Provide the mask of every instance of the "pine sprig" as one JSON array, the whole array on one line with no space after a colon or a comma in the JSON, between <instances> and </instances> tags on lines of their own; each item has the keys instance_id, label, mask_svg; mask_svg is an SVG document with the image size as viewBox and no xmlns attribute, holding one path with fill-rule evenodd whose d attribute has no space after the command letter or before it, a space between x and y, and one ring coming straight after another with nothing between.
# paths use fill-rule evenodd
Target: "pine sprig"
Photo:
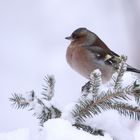
<instances>
[{"instance_id":1,"label":"pine sprig","mask_svg":"<svg viewBox=\"0 0 140 140\"><path fill-rule=\"evenodd\" d=\"M74 126L78 129L82 129L82 130L94 135L97 135L104 136L104 131L100 129L93 128L89 126L79 123L76 123L72 125Z\"/></svg>"},{"instance_id":2,"label":"pine sprig","mask_svg":"<svg viewBox=\"0 0 140 140\"><path fill-rule=\"evenodd\" d=\"M134 94L133 92L135 100L138 105L140 106L140 81L138 80L136 80L133 85L134 85L133 90L134 88Z\"/></svg>"},{"instance_id":3,"label":"pine sprig","mask_svg":"<svg viewBox=\"0 0 140 140\"><path fill-rule=\"evenodd\" d=\"M15 107L15 108L19 109L23 109L27 107L29 107L29 111L34 111L33 115L39 120L41 126L49 119L55 118L59 118L61 116L61 112L58 108L53 106L50 101L53 98L54 94L54 88L55 80L53 76L47 76L46 78L45 76L45 81L46 85L43 88L43 93L41 93L42 97L43 98L39 98L36 96L34 91L29 92L25 95L28 95L23 97L23 95L22 94L18 94L14 93L10 99L10 101Z\"/></svg>"},{"instance_id":4,"label":"pine sprig","mask_svg":"<svg viewBox=\"0 0 140 140\"><path fill-rule=\"evenodd\" d=\"M44 90L42 94L44 97L43 98L47 100L51 100L54 95L54 93L55 81L54 76L48 76L50 75L46 76L45 76L44 80L46 84L43 86L43 90Z\"/></svg>"},{"instance_id":5,"label":"pine sprig","mask_svg":"<svg viewBox=\"0 0 140 140\"><path fill-rule=\"evenodd\" d=\"M124 99L125 97L121 94L117 92L118 93L113 93L110 91L108 91L108 94L104 93L100 94L100 95L93 98L93 100L87 99L83 99L79 100L79 104L76 105L75 108L72 113L73 117L76 118L77 123L78 122L80 121L81 122L85 121L85 118L92 117L97 114L101 113L101 109L104 110L106 110L110 108L108 105L108 102L114 102L116 98L117 99Z\"/></svg>"},{"instance_id":6,"label":"pine sprig","mask_svg":"<svg viewBox=\"0 0 140 140\"><path fill-rule=\"evenodd\" d=\"M73 117L77 119L75 120L78 122L84 122L85 120L85 118L92 117L102 112L103 111L110 109L114 109L118 111L121 114L125 116L131 116L131 118L139 120L140 118L140 108L135 107L131 106L126 103L125 104L121 103L118 103L118 99L121 100L129 100L129 98L121 91L114 93L110 91L107 92L109 93L103 93L97 97L93 97L95 98L93 100L89 100L85 99L86 100L81 100L80 99L79 104L76 105L75 108L72 113Z\"/></svg>"},{"instance_id":7,"label":"pine sprig","mask_svg":"<svg viewBox=\"0 0 140 140\"><path fill-rule=\"evenodd\" d=\"M38 119L40 120L40 125L43 126L44 122L48 121L47 120L52 118L52 113L50 109L46 107L43 107L41 112L40 113L35 115L37 118Z\"/></svg>"},{"instance_id":8,"label":"pine sprig","mask_svg":"<svg viewBox=\"0 0 140 140\"><path fill-rule=\"evenodd\" d=\"M131 119L140 120L140 110L139 106L133 106L129 104L130 97L132 96L134 97L137 104L140 105L140 82L136 81L130 85L126 86L127 87L122 86L122 78L126 70L127 66L126 61L126 57L122 56L118 61L119 65L114 67L118 68L117 73L112 76L112 82L113 80L111 87L109 87L107 91L102 90L101 87L102 85L101 72L98 70L93 71L90 76L90 81L85 85L81 88L85 96L82 95L72 111L72 116L75 120L75 124L73 124L77 129L81 129L91 134L96 135L103 135L104 130L101 130L95 129L90 126L85 125L86 123L86 118L93 117L99 114L103 111L111 109L116 110L122 115L131 118ZM45 86L43 86L42 98L39 98L36 96L34 91L30 92L28 98L23 96L22 94L18 94L14 93L10 99L12 103L17 109L21 108L23 109L30 106L30 110L34 111L34 116L40 121L40 125L43 126L44 123L49 119L56 118L60 118L62 113L56 106L52 105L51 99L52 101L54 94L54 92L55 80L53 76L48 76L44 78L45 82ZM88 97L92 97L93 98L88 98ZM39 108L39 112L37 111ZM84 124L82 123L85 122Z\"/></svg>"},{"instance_id":9,"label":"pine sprig","mask_svg":"<svg viewBox=\"0 0 140 140\"><path fill-rule=\"evenodd\" d=\"M60 118L61 114L61 111L60 110L56 108L52 105L47 106L41 99L37 98L36 97L37 102L40 106L41 111L40 112L36 112L33 114L38 120L39 118L40 124L42 127L44 123L48 120L54 118Z\"/></svg>"},{"instance_id":10,"label":"pine sprig","mask_svg":"<svg viewBox=\"0 0 140 140\"><path fill-rule=\"evenodd\" d=\"M12 94L12 97L10 98L9 99L12 104L15 108L20 109L20 108L23 109L29 106L30 102L29 104L29 101L26 100L22 95L23 94L17 94L16 93Z\"/></svg>"},{"instance_id":11,"label":"pine sprig","mask_svg":"<svg viewBox=\"0 0 140 140\"><path fill-rule=\"evenodd\" d=\"M93 71L90 75L90 87L89 92L93 94L95 96L97 94L98 94L99 89L102 83L101 74L100 70L96 69L98 70Z\"/></svg>"},{"instance_id":12,"label":"pine sprig","mask_svg":"<svg viewBox=\"0 0 140 140\"><path fill-rule=\"evenodd\" d=\"M128 117L128 115L130 119L140 120L140 108L138 106L134 107L135 106L130 105L127 103L123 104L125 103L112 103L114 104L110 103L109 105L111 109L113 109L117 110L120 114L125 116Z\"/></svg>"},{"instance_id":13,"label":"pine sprig","mask_svg":"<svg viewBox=\"0 0 140 140\"><path fill-rule=\"evenodd\" d=\"M98 94L100 87L102 83L101 74L100 70L96 69L98 70L96 70L92 72L91 71L90 77L90 81L85 84L82 88L82 92L84 96L88 96L86 95L91 94L93 97L93 99L95 95L96 96Z\"/></svg>"},{"instance_id":14,"label":"pine sprig","mask_svg":"<svg viewBox=\"0 0 140 140\"><path fill-rule=\"evenodd\" d=\"M115 109L116 110L121 114L125 116L129 116L134 119L140 119L140 113L139 115L140 109L136 106L131 106L127 103L124 103L122 102L125 100L127 102L130 100L129 96L134 96L137 103L139 104L140 100L140 84L135 82L131 85L125 86L127 87L122 88L122 78L125 72L127 67L126 60L127 58L123 56L121 58L121 62L119 65L118 72L117 70L117 75L113 75L113 79L114 83L113 86L114 88L109 89L105 92L106 91L99 91L98 85L100 85L101 84L96 84L95 79L95 75L96 71L92 73L91 72L90 81L90 86L86 84L84 88L86 89L86 96L90 94L91 94L91 88L93 92L96 86L98 90L95 91L97 91L96 96L93 97L93 99L84 98L84 95L78 102L72 112L73 117L77 120L75 121L80 123L83 122L84 122L86 118L91 117L93 117L98 114L105 110L111 109ZM98 79L100 79L102 75L98 75ZM96 75L96 79L97 81L97 77ZM87 85L87 89L86 87Z\"/></svg>"},{"instance_id":15,"label":"pine sprig","mask_svg":"<svg viewBox=\"0 0 140 140\"><path fill-rule=\"evenodd\" d=\"M118 63L118 69L116 74L115 72L112 77L112 78L114 89L118 89L121 88L122 82L122 78L125 72L126 72L127 67L126 60L127 62L127 57L125 56L121 56L120 61L119 65ZM117 77L116 75L117 74Z\"/></svg>"}]
</instances>

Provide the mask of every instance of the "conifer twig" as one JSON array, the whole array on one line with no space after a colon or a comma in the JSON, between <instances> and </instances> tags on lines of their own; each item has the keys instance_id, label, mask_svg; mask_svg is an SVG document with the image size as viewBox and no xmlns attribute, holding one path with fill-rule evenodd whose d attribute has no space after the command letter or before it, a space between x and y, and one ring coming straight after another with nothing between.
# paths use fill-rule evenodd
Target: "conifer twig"
<instances>
[{"instance_id":1,"label":"conifer twig","mask_svg":"<svg viewBox=\"0 0 140 140\"><path fill-rule=\"evenodd\" d=\"M101 74L100 70L96 69L98 70L93 71L90 75L90 86L89 93L92 93L94 97L96 95L97 95L100 87L102 83Z\"/></svg>"},{"instance_id":2,"label":"conifer twig","mask_svg":"<svg viewBox=\"0 0 140 140\"><path fill-rule=\"evenodd\" d=\"M104 131L100 129L93 128L89 126L79 123L76 123L72 125L74 126L78 129L82 129L82 130L94 135L97 135L104 136Z\"/></svg>"},{"instance_id":3,"label":"conifer twig","mask_svg":"<svg viewBox=\"0 0 140 140\"><path fill-rule=\"evenodd\" d=\"M76 105L75 108L72 113L73 117L79 122L79 121L81 122L85 121L85 118L89 117L93 117L95 115L100 113L104 110L111 109L115 109L121 113L122 111L122 115L124 115L123 113L127 107L128 111L130 108L129 114L133 116L132 114L136 114L134 115L138 117L136 118L139 119L139 115L140 115L138 111L139 109L135 110L134 108L132 113L132 107L128 106L128 104L124 104L126 105L126 108L123 106L119 108L112 106L110 106L112 102L113 103L117 103L119 98L119 100L128 100L130 99L125 95L131 95L134 91L128 90L130 89L126 87L126 89L124 89L113 92L110 90L107 91L107 93L103 93L103 92L99 95L93 98L93 100L87 99L82 99L78 102L80 103ZM125 94L124 93L125 91ZM120 104L121 106L121 103Z\"/></svg>"},{"instance_id":4,"label":"conifer twig","mask_svg":"<svg viewBox=\"0 0 140 140\"><path fill-rule=\"evenodd\" d=\"M94 70L96 71L91 72L90 77L90 81L85 84L82 88L83 95L86 96L89 94L91 94L93 97L97 95L99 90L102 83L101 74L100 70L96 69L98 70Z\"/></svg>"},{"instance_id":5,"label":"conifer twig","mask_svg":"<svg viewBox=\"0 0 140 140\"><path fill-rule=\"evenodd\" d=\"M20 93L19 95L15 93L11 95L13 96L10 98L9 99L13 106L15 106L15 108L19 109L20 108L24 109L24 108L28 107L30 103L29 104L29 100L28 102Z\"/></svg>"},{"instance_id":6,"label":"conifer twig","mask_svg":"<svg viewBox=\"0 0 140 140\"><path fill-rule=\"evenodd\" d=\"M129 101L128 95L134 96L137 102L138 103L139 103L140 95L140 84L136 84L136 81L134 84L126 86L127 87L122 88L122 78L126 70L127 66L126 62L127 58L128 57L122 56L121 59L121 63L120 61L118 72L117 70L117 75L113 76L114 85L113 83L114 89L112 90L108 89L105 93L105 91L99 91L99 86L97 85L101 85L95 82L96 80L101 78L101 74L95 77L95 75L96 71L92 72L90 78L90 89L88 86L87 91L87 95L91 93L92 92L96 91L96 96L93 97L93 99L84 98L84 97L79 100L74 109L72 112L73 117L77 120L75 121L80 123L84 121L88 117L92 117L95 115L100 113L105 110L109 109L113 109L117 110L120 114L127 116L129 116L134 119L140 119L140 108L139 108L136 106L133 107L126 103L124 104L118 100L122 100Z\"/></svg>"},{"instance_id":7,"label":"conifer twig","mask_svg":"<svg viewBox=\"0 0 140 140\"><path fill-rule=\"evenodd\" d=\"M114 89L118 89L121 88L122 80L122 78L125 72L126 72L127 67L126 60L127 62L127 57L122 55L120 59L121 59L120 63L118 64L118 68L117 73L114 73L112 77L112 78L114 85L113 84L114 88Z\"/></svg>"},{"instance_id":8,"label":"conifer twig","mask_svg":"<svg viewBox=\"0 0 140 140\"><path fill-rule=\"evenodd\" d=\"M126 60L127 59L124 55L120 57L120 62L118 66L114 66L119 69L118 70L116 74L112 76L112 80L113 82L112 86L108 88L108 90L101 89L102 81L101 76L101 72L98 70L93 71L90 76L90 80L87 84L82 87L82 91L84 92L86 96L82 96L77 103L72 111L72 116L75 120L75 124L73 124L77 129L81 129L91 134L98 135L103 135L105 131L101 130L95 129L90 126L84 124L82 123L86 121L86 118L93 117L97 115L103 111L111 109L117 110L121 115L127 116L131 118L136 120L140 120L140 107L136 105L137 106L133 106L129 104L129 100L130 100L129 96L133 96L134 97L137 104L140 105L140 82L137 80L133 83L127 86L122 86L122 78L125 72L127 67ZM39 98L36 96L34 91L29 92L28 94L29 94L28 98L23 96L22 94L18 94L14 93L10 99L12 103L17 109L22 108L22 109L28 107L32 110L34 111L34 116L40 121L40 125L43 126L43 125L48 119L57 118L61 117L62 112L56 106L52 105L51 99L52 101L54 94L54 92L55 80L53 76L47 76L46 78L45 76L45 81L46 85L44 86L43 91L41 94L43 98ZM39 112L36 111L39 107ZM93 98L88 98L88 97L92 97ZM87 96L90 95L92 96Z\"/></svg>"},{"instance_id":9,"label":"conifer twig","mask_svg":"<svg viewBox=\"0 0 140 140\"><path fill-rule=\"evenodd\" d=\"M44 96L44 99L49 100L51 100L54 95L54 91L55 81L54 76L50 75L52 76L47 75L49 76L45 76L44 80L45 80L46 85L43 86L44 93L43 91L42 95Z\"/></svg>"},{"instance_id":10,"label":"conifer twig","mask_svg":"<svg viewBox=\"0 0 140 140\"><path fill-rule=\"evenodd\" d=\"M48 76L44 78L46 79L45 80L46 84L43 89L45 91L42 94L43 98L41 98L41 99L36 96L34 91L28 92L28 96L23 97L23 95L14 93L10 99L10 100L14 106L18 109L20 108L23 109L27 107L29 107L29 111L33 110L34 111L33 115L40 121L40 125L43 126L43 125L48 119L55 118L59 118L61 116L61 112L58 108L53 106L50 102L54 95L54 87L55 81L53 76Z\"/></svg>"}]
</instances>

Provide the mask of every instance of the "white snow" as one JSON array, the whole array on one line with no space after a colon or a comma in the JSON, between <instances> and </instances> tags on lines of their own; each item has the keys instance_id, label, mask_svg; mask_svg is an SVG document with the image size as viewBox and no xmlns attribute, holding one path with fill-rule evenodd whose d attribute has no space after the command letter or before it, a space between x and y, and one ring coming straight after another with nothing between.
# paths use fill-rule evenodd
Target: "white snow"
<instances>
[{"instance_id":1,"label":"white snow","mask_svg":"<svg viewBox=\"0 0 140 140\"><path fill-rule=\"evenodd\" d=\"M109 133L111 135L115 138L119 139L120 140L134 140L134 132L132 130L132 126L135 127L138 122L134 122L134 121L129 119L125 117L120 116L117 111L113 110L107 110L96 116L94 116L94 118L89 119L89 117L86 121L86 125L87 124L96 128L102 129ZM126 72L123 77L122 80L122 86L123 88L127 86L132 84L139 78L133 74L129 72ZM107 91L109 87L109 89L113 90L113 89L110 84L111 83L109 83L105 85L101 85L102 92L103 91ZM129 104L134 105L136 105L136 103L132 97L131 100L130 99ZM125 101L120 101L123 102L127 102Z\"/></svg>"},{"instance_id":2,"label":"white snow","mask_svg":"<svg viewBox=\"0 0 140 140\"><path fill-rule=\"evenodd\" d=\"M0 134L0 140L78 140L76 139L85 140L112 140L112 137L121 140L138 140L139 134L139 126L133 131L131 126L137 126L134 124L138 123L133 121L119 115L117 111L111 110L109 110L105 111L98 115L93 117L94 118L87 118L85 122L86 125L89 125L94 128L106 130L104 131L106 132L104 137L100 136L95 136L88 133L82 130L79 130L72 126L73 125L75 121L71 113L76 103L77 102L72 102L65 106L64 106L62 110L62 114L61 118L57 119L52 119L47 121L41 131L37 130L38 131L26 129L19 129L11 132L3 133ZM130 73L126 73L123 78L123 86L125 86L129 85L137 79L138 78ZM35 101L31 101L31 96L28 96L28 98L31 103L31 107L35 108L34 109L34 112L37 116L41 111L41 107L38 103L37 105L37 101L36 96L34 100ZM45 102L45 105L49 107L50 107L52 103L54 106L57 106L55 100L49 101L50 102ZM102 85L102 87L101 91L103 91L107 89L109 85ZM100 74L98 70L97 72ZM133 105L133 100L132 103Z\"/></svg>"},{"instance_id":3,"label":"white snow","mask_svg":"<svg viewBox=\"0 0 140 140\"><path fill-rule=\"evenodd\" d=\"M72 113L71 113L76 103L77 102L73 102L67 105L67 106L63 108L62 113L63 111L61 118L65 119L66 120L67 120L73 124L75 123L75 119L72 117Z\"/></svg>"},{"instance_id":4,"label":"white snow","mask_svg":"<svg viewBox=\"0 0 140 140\"><path fill-rule=\"evenodd\" d=\"M85 124L88 125L92 126L94 128L102 129L104 130L112 136L114 137L112 138L116 138L120 140L134 140L133 132L132 129L129 128L130 124L131 126L133 122L132 120L129 120L125 117L121 117L118 113L117 111L113 110L107 110L96 116L95 115L93 120L93 118L89 119L89 118L87 119Z\"/></svg>"},{"instance_id":5,"label":"white snow","mask_svg":"<svg viewBox=\"0 0 140 140\"><path fill-rule=\"evenodd\" d=\"M29 137L29 129L18 129L10 132L0 133L0 140L30 140Z\"/></svg>"},{"instance_id":6,"label":"white snow","mask_svg":"<svg viewBox=\"0 0 140 140\"><path fill-rule=\"evenodd\" d=\"M113 110L106 110L108 111L103 111L102 113L98 115L93 117L94 118L87 118L85 122L86 125L89 125L93 127L94 128L102 129L106 131L108 133L115 138L119 139L120 140L134 140L134 132L132 130L134 126L135 128L137 122L133 122L135 121L131 120L128 118L121 116L120 115L117 111ZM134 75L130 73L125 73L123 77L122 86L125 87L132 84L133 82L137 80L137 77ZM70 112L71 112L73 107L75 103L74 103L66 106L63 112L62 117L63 118L73 123L74 121L72 117ZM102 85L102 88L100 92L105 91L109 88L111 88L107 86L109 85ZM136 104L132 97L132 100L128 102L132 105L136 105ZM124 102L126 101L121 101Z\"/></svg>"},{"instance_id":7,"label":"white snow","mask_svg":"<svg viewBox=\"0 0 140 140\"><path fill-rule=\"evenodd\" d=\"M125 73L123 77L123 84L122 85L126 87L126 86L130 85L135 82L135 81L139 79L134 73L129 72L125 72Z\"/></svg>"},{"instance_id":8,"label":"white snow","mask_svg":"<svg viewBox=\"0 0 140 140\"><path fill-rule=\"evenodd\" d=\"M93 78L95 74L99 76L101 76L102 75L100 70L98 69L94 70L90 75L90 79L94 79Z\"/></svg>"},{"instance_id":9,"label":"white snow","mask_svg":"<svg viewBox=\"0 0 140 140\"><path fill-rule=\"evenodd\" d=\"M70 122L66 120L62 119L53 119L49 120L49 121L45 123L45 127L44 131L46 134L45 139L43 140L76 140L80 139L81 140L110 140L112 139L108 136L110 135L105 135L105 137L99 136L94 136L88 133L81 130L79 130L73 127L72 126Z\"/></svg>"},{"instance_id":10,"label":"white snow","mask_svg":"<svg viewBox=\"0 0 140 140\"><path fill-rule=\"evenodd\" d=\"M81 130L79 130L73 127L72 126L70 122L66 120L62 119L58 118L60 119L52 119L46 122L45 125L44 129L43 129L40 131L32 131L28 129L18 129L10 132L0 133L0 140L79 140L112 140L112 138L106 133L104 137L100 136L95 136ZM122 128L119 127L116 129L118 134L125 133L128 135L128 137L123 139L124 140L130 140L129 135L130 131L127 131ZM140 126L137 126L134 132L135 140L139 140L140 135L139 130L140 130ZM115 121L112 120L113 123L111 125L111 123L108 124L108 128L112 128L112 131L116 130L114 129L115 125L112 125L115 124ZM107 121L106 123L108 123L107 117L103 119ZM32 137L30 136L33 135ZM114 117L113 115L112 117ZM118 125L120 125L119 123Z\"/></svg>"}]
</instances>

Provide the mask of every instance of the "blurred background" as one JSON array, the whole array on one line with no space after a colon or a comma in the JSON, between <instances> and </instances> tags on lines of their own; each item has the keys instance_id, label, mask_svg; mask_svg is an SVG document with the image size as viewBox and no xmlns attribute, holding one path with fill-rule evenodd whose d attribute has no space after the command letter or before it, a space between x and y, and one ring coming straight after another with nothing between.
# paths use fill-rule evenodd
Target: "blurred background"
<instances>
[{"instance_id":1,"label":"blurred background","mask_svg":"<svg viewBox=\"0 0 140 140\"><path fill-rule=\"evenodd\" d=\"M76 28L85 27L93 31L114 51L119 54L124 54L128 56L128 63L140 69L139 57L140 45L140 1L138 0L133 1L127 0L88 0L84 1L78 0L25 0L0 0L0 132L4 132L13 130L17 128L31 128L35 125L36 121L28 110L16 110L12 108L9 99L12 93L24 93L33 89L39 94L42 91L43 79L45 75L50 74L55 75L56 81L56 87L55 98L59 105L63 106L77 99L80 94L81 86L88 81L74 71L67 65L65 57L66 50L69 42L63 38L70 35Z\"/></svg>"}]
</instances>

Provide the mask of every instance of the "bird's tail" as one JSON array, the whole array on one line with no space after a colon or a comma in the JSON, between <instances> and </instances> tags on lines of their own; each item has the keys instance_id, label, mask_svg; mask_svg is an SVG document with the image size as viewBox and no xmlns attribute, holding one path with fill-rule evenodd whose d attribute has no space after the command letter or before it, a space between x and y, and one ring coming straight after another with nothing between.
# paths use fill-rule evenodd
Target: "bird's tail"
<instances>
[{"instance_id":1,"label":"bird's tail","mask_svg":"<svg viewBox=\"0 0 140 140\"><path fill-rule=\"evenodd\" d=\"M135 72L136 73L140 73L140 70L130 66L131 65L127 65L127 71Z\"/></svg>"}]
</instances>

